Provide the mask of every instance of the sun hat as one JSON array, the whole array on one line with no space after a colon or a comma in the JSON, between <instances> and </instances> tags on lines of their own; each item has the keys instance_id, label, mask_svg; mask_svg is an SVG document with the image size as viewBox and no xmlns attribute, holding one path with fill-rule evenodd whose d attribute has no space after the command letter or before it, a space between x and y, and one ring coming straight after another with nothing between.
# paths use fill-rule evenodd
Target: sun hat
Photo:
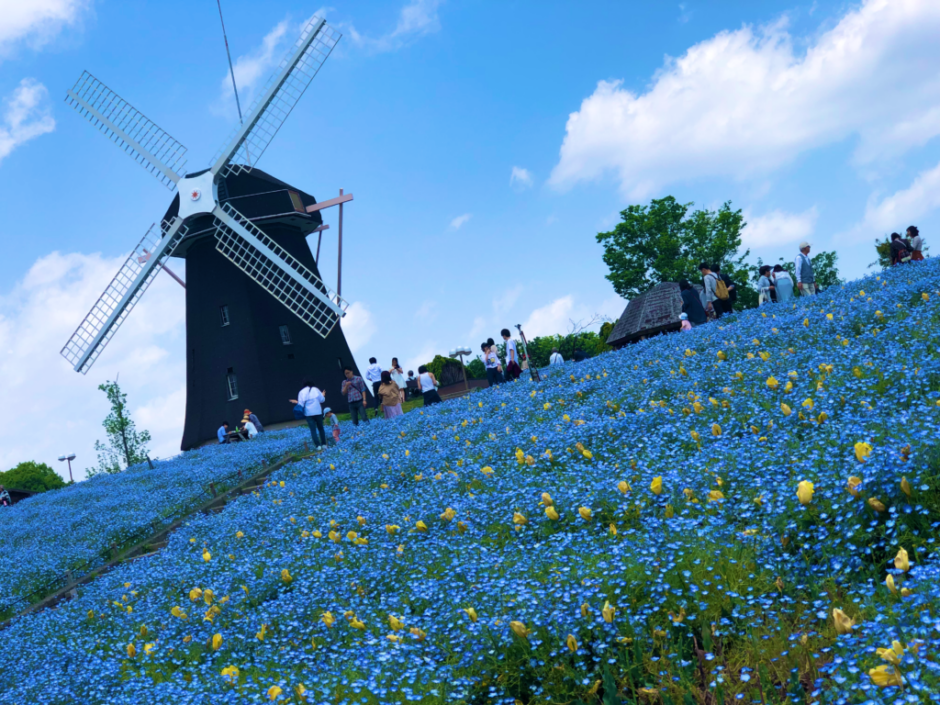
<instances>
[{"instance_id":1,"label":"sun hat","mask_svg":"<svg viewBox=\"0 0 940 705\"><path fill-rule=\"evenodd\" d=\"M800 250L804 249L811 246L809 242L804 240L805 241L800 242L799 247Z\"/></svg>"},{"instance_id":2,"label":"sun hat","mask_svg":"<svg viewBox=\"0 0 940 705\"><path fill-rule=\"evenodd\" d=\"M680 314L680 320L688 320L688 316L686 312L685 314L684 312Z\"/></svg>"},{"instance_id":3,"label":"sun hat","mask_svg":"<svg viewBox=\"0 0 940 705\"><path fill-rule=\"evenodd\" d=\"M331 413L331 408L329 407L325 407L323 411L324 415L330 413Z\"/></svg>"}]
</instances>

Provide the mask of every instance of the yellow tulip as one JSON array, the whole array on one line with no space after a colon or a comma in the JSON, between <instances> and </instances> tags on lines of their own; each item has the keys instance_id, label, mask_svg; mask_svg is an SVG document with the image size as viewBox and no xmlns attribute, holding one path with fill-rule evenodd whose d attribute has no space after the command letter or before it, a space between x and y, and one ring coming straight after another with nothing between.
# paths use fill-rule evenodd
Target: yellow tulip
<instances>
[{"instance_id":1,"label":"yellow tulip","mask_svg":"<svg viewBox=\"0 0 940 705\"><path fill-rule=\"evenodd\" d=\"M549 506L545 508L545 513L548 518L553 521L557 521L559 518L559 514L553 506Z\"/></svg>"},{"instance_id":2,"label":"yellow tulip","mask_svg":"<svg viewBox=\"0 0 940 705\"><path fill-rule=\"evenodd\" d=\"M804 327L809 327L809 319L807 318L805 318L803 322Z\"/></svg>"},{"instance_id":3,"label":"yellow tulip","mask_svg":"<svg viewBox=\"0 0 940 705\"><path fill-rule=\"evenodd\" d=\"M625 494L631 491L630 485L625 481L620 481L618 484L618 489L621 493Z\"/></svg>"},{"instance_id":4,"label":"yellow tulip","mask_svg":"<svg viewBox=\"0 0 940 705\"><path fill-rule=\"evenodd\" d=\"M869 670L868 674L873 684L879 687L901 686L903 682L902 676L897 669L889 665L883 665Z\"/></svg>"},{"instance_id":5,"label":"yellow tulip","mask_svg":"<svg viewBox=\"0 0 940 705\"><path fill-rule=\"evenodd\" d=\"M192 589L189 593L189 597L191 601L196 601L202 597L202 590L198 587Z\"/></svg>"},{"instance_id":6,"label":"yellow tulip","mask_svg":"<svg viewBox=\"0 0 940 705\"><path fill-rule=\"evenodd\" d=\"M722 361L728 360L727 359L727 355L722 351L718 351L717 354L717 358Z\"/></svg>"},{"instance_id":7,"label":"yellow tulip","mask_svg":"<svg viewBox=\"0 0 940 705\"><path fill-rule=\"evenodd\" d=\"M708 495L708 502L714 502L719 501L724 499L723 493L719 490L711 490Z\"/></svg>"},{"instance_id":8,"label":"yellow tulip","mask_svg":"<svg viewBox=\"0 0 940 705\"><path fill-rule=\"evenodd\" d=\"M448 522L452 520L456 516L456 512L453 508L449 507L439 516L443 521Z\"/></svg>"},{"instance_id":9,"label":"yellow tulip","mask_svg":"<svg viewBox=\"0 0 940 705\"><path fill-rule=\"evenodd\" d=\"M258 640L263 642L265 639L267 631L267 627L266 624L262 624L260 630L256 633L256 637Z\"/></svg>"},{"instance_id":10,"label":"yellow tulip","mask_svg":"<svg viewBox=\"0 0 940 705\"><path fill-rule=\"evenodd\" d=\"M481 467L481 471L484 475L489 476L494 472L492 467L486 466L482 468Z\"/></svg>"},{"instance_id":11,"label":"yellow tulip","mask_svg":"<svg viewBox=\"0 0 940 705\"><path fill-rule=\"evenodd\" d=\"M906 477L902 477L902 480L900 484L901 489L908 498L912 497L911 496L911 487L909 482Z\"/></svg>"},{"instance_id":12,"label":"yellow tulip","mask_svg":"<svg viewBox=\"0 0 940 705\"><path fill-rule=\"evenodd\" d=\"M855 621L847 616L841 609L835 608L832 613L836 631L839 634L847 634L851 632L855 624Z\"/></svg>"},{"instance_id":13,"label":"yellow tulip","mask_svg":"<svg viewBox=\"0 0 940 705\"><path fill-rule=\"evenodd\" d=\"M212 638L212 648L215 652L221 647L223 640L221 634L217 633Z\"/></svg>"},{"instance_id":14,"label":"yellow tulip","mask_svg":"<svg viewBox=\"0 0 940 705\"><path fill-rule=\"evenodd\" d=\"M889 573L886 578L885 583L887 587L892 594L897 594L897 590L893 576Z\"/></svg>"},{"instance_id":15,"label":"yellow tulip","mask_svg":"<svg viewBox=\"0 0 940 705\"><path fill-rule=\"evenodd\" d=\"M513 523L517 525L522 526L528 523L527 518L522 514L516 511L513 516Z\"/></svg>"},{"instance_id":16,"label":"yellow tulip","mask_svg":"<svg viewBox=\"0 0 940 705\"><path fill-rule=\"evenodd\" d=\"M780 408L785 417L791 415L792 411L790 407L785 403L781 403Z\"/></svg>"},{"instance_id":17,"label":"yellow tulip","mask_svg":"<svg viewBox=\"0 0 940 705\"><path fill-rule=\"evenodd\" d=\"M693 409L697 415L698 414L701 413L704 407L703 406L700 402L696 401L693 404Z\"/></svg>"},{"instance_id":18,"label":"yellow tulip","mask_svg":"<svg viewBox=\"0 0 940 705\"><path fill-rule=\"evenodd\" d=\"M529 633L530 633L525 624L519 621L511 621L509 626L513 633L519 637L523 639L528 640Z\"/></svg>"},{"instance_id":19,"label":"yellow tulip","mask_svg":"<svg viewBox=\"0 0 940 705\"><path fill-rule=\"evenodd\" d=\"M129 643L126 648L127 654L129 658L134 658L136 655L136 648L134 643Z\"/></svg>"},{"instance_id":20,"label":"yellow tulip","mask_svg":"<svg viewBox=\"0 0 940 705\"><path fill-rule=\"evenodd\" d=\"M477 622L478 616L474 608L471 607L467 608L462 609L467 615L473 623Z\"/></svg>"},{"instance_id":21,"label":"yellow tulip","mask_svg":"<svg viewBox=\"0 0 940 705\"><path fill-rule=\"evenodd\" d=\"M574 653L578 650L579 646L577 641L574 635L569 634L566 640L566 644L570 651Z\"/></svg>"},{"instance_id":22,"label":"yellow tulip","mask_svg":"<svg viewBox=\"0 0 940 705\"><path fill-rule=\"evenodd\" d=\"M541 500L545 507L549 507L553 506L553 500L549 493L545 492L541 494Z\"/></svg>"},{"instance_id":23,"label":"yellow tulip","mask_svg":"<svg viewBox=\"0 0 940 705\"><path fill-rule=\"evenodd\" d=\"M868 503L875 511L879 512L883 512L886 510L886 506L878 499L873 497L868 499Z\"/></svg>"},{"instance_id":24,"label":"yellow tulip","mask_svg":"<svg viewBox=\"0 0 940 705\"><path fill-rule=\"evenodd\" d=\"M650 486L650 490L657 496L662 493L662 487L663 483L662 480L662 476L656 476L652 481Z\"/></svg>"},{"instance_id":25,"label":"yellow tulip","mask_svg":"<svg viewBox=\"0 0 940 705\"><path fill-rule=\"evenodd\" d=\"M699 442L700 438L700 435L694 430L693 429L690 433L692 438L695 442Z\"/></svg>"},{"instance_id":26,"label":"yellow tulip","mask_svg":"<svg viewBox=\"0 0 940 705\"><path fill-rule=\"evenodd\" d=\"M400 530L400 526L391 524L388 524L384 527L389 535L393 535Z\"/></svg>"},{"instance_id":27,"label":"yellow tulip","mask_svg":"<svg viewBox=\"0 0 940 705\"><path fill-rule=\"evenodd\" d=\"M325 611L321 616L321 621L330 629L336 621L334 616L330 611Z\"/></svg>"},{"instance_id":28,"label":"yellow tulip","mask_svg":"<svg viewBox=\"0 0 940 705\"><path fill-rule=\"evenodd\" d=\"M674 514L674 510L671 504L667 504L665 510L665 518L669 519L673 518Z\"/></svg>"},{"instance_id":29,"label":"yellow tulip","mask_svg":"<svg viewBox=\"0 0 940 705\"><path fill-rule=\"evenodd\" d=\"M580 516L586 521L591 521L592 517L592 511L590 508L581 506L578 511Z\"/></svg>"},{"instance_id":30,"label":"yellow tulip","mask_svg":"<svg viewBox=\"0 0 940 705\"><path fill-rule=\"evenodd\" d=\"M282 689L278 686L274 685L268 689L266 694L269 700L273 701L277 699L282 693Z\"/></svg>"},{"instance_id":31,"label":"yellow tulip","mask_svg":"<svg viewBox=\"0 0 940 705\"><path fill-rule=\"evenodd\" d=\"M580 608L580 612L582 617L587 618L591 613L590 607L587 603L583 603Z\"/></svg>"},{"instance_id":32,"label":"yellow tulip","mask_svg":"<svg viewBox=\"0 0 940 705\"><path fill-rule=\"evenodd\" d=\"M328 531L328 538L335 543L339 543L341 541L341 537L339 533L334 530Z\"/></svg>"},{"instance_id":33,"label":"yellow tulip","mask_svg":"<svg viewBox=\"0 0 940 705\"><path fill-rule=\"evenodd\" d=\"M298 697L301 702L307 702L306 693L306 688L302 683L295 686L294 691Z\"/></svg>"},{"instance_id":34,"label":"yellow tulip","mask_svg":"<svg viewBox=\"0 0 940 705\"><path fill-rule=\"evenodd\" d=\"M616 608L612 607L609 603L605 601L605 605L602 609L602 613L604 621L608 623L612 623L616 612Z\"/></svg>"},{"instance_id":35,"label":"yellow tulip","mask_svg":"<svg viewBox=\"0 0 940 705\"><path fill-rule=\"evenodd\" d=\"M889 663L896 666L900 665L900 659L903 655L904 651L903 645L898 640L892 640L892 648L879 648L875 650L878 656Z\"/></svg>"},{"instance_id":36,"label":"yellow tulip","mask_svg":"<svg viewBox=\"0 0 940 705\"><path fill-rule=\"evenodd\" d=\"M904 572L908 572L910 568L909 557L907 552L902 546L898 551L894 560L895 568Z\"/></svg>"},{"instance_id":37,"label":"yellow tulip","mask_svg":"<svg viewBox=\"0 0 940 705\"><path fill-rule=\"evenodd\" d=\"M714 423L711 428L712 434L713 436L718 437L722 435L722 430L720 424Z\"/></svg>"},{"instance_id":38,"label":"yellow tulip","mask_svg":"<svg viewBox=\"0 0 940 705\"><path fill-rule=\"evenodd\" d=\"M353 617L349 622L350 627L354 629L361 630L365 630L365 625L362 621L355 617Z\"/></svg>"},{"instance_id":39,"label":"yellow tulip","mask_svg":"<svg viewBox=\"0 0 940 705\"><path fill-rule=\"evenodd\" d=\"M814 483L804 480L798 484L797 493L799 501L802 505L807 505L812 502L814 491Z\"/></svg>"},{"instance_id":40,"label":"yellow tulip","mask_svg":"<svg viewBox=\"0 0 940 705\"><path fill-rule=\"evenodd\" d=\"M772 376L766 379L766 384L771 390L775 390L779 387L779 382Z\"/></svg>"},{"instance_id":41,"label":"yellow tulip","mask_svg":"<svg viewBox=\"0 0 940 705\"><path fill-rule=\"evenodd\" d=\"M610 535L615 536L617 536L618 532L616 527L615 524L611 523L610 525L609 523L609 531Z\"/></svg>"},{"instance_id":42,"label":"yellow tulip","mask_svg":"<svg viewBox=\"0 0 940 705\"><path fill-rule=\"evenodd\" d=\"M858 497L859 493L860 493L858 487L862 484L863 480L859 477L855 476L849 476L847 483L847 491L854 497Z\"/></svg>"},{"instance_id":43,"label":"yellow tulip","mask_svg":"<svg viewBox=\"0 0 940 705\"><path fill-rule=\"evenodd\" d=\"M425 532L427 531L427 527L425 523L420 520L416 522L416 529L420 532Z\"/></svg>"},{"instance_id":44,"label":"yellow tulip","mask_svg":"<svg viewBox=\"0 0 940 705\"><path fill-rule=\"evenodd\" d=\"M237 680L239 673L239 669L234 666L229 666L222 669L221 674L224 677L232 680L233 681Z\"/></svg>"},{"instance_id":45,"label":"yellow tulip","mask_svg":"<svg viewBox=\"0 0 940 705\"><path fill-rule=\"evenodd\" d=\"M400 631L404 627L404 623L398 618L390 614L388 618L389 624L393 631Z\"/></svg>"},{"instance_id":46,"label":"yellow tulip","mask_svg":"<svg viewBox=\"0 0 940 705\"><path fill-rule=\"evenodd\" d=\"M202 554L202 557L205 562L209 562L211 559L211 553L206 549L205 548Z\"/></svg>"},{"instance_id":47,"label":"yellow tulip","mask_svg":"<svg viewBox=\"0 0 940 705\"><path fill-rule=\"evenodd\" d=\"M187 619L187 614L178 606L176 606L171 609L171 613L173 616L184 620Z\"/></svg>"},{"instance_id":48,"label":"yellow tulip","mask_svg":"<svg viewBox=\"0 0 940 705\"><path fill-rule=\"evenodd\" d=\"M287 568L281 570L281 579L284 583L289 585L293 579L289 572Z\"/></svg>"},{"instance_id":49,"label":"yellow tulip","mask_svg":"<svg viewBox=\"0 0 940 705\"><path fill-rule=\"evenodd\" d=\"M873 449L871 445L865 442L857 442L854 446L855 455L859 463L862 463L866 461L867 457L871 454Z\"/></svg>"},{"instance_id":50,"label":"yellow tulip","mask_svg":"<svg viewBox=\"0 0 940 705\"><path fill-rule=\"evenodd\" d=\"M809 411L812 411L814 404L813 400L811 398L807 398L801 405Z\"/></svg>"}]
</instances>

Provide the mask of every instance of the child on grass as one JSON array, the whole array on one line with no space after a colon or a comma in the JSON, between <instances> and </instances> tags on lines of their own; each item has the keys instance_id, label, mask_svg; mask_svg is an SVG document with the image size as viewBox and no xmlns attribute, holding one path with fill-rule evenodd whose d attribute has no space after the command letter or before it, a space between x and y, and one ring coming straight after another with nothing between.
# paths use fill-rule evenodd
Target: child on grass
<instances>
[{"instance_id":1,"label":"child on grass","mask_svg":"<svg viewBox=\"0 0 940 705\"><path fill-rule=\"evenodd\" d=\"M331 428L334 444L338 443L341 434L339 422L336 416L328 406L324 411L324 421L327 426Z\"/></svg>"}]
</instances>

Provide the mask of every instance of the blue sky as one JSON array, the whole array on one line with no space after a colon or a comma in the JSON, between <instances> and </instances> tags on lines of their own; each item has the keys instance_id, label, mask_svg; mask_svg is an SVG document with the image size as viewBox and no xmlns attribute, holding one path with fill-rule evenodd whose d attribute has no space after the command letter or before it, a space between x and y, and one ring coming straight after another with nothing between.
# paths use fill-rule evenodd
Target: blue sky
<instances>
[{"instance_id":1,"label":"blue sky","mask_svg":"<svg viewBox=\"0 0 940 705\"><path fill-rule=\"evenodd\" d=\"M614 226L623 207L668 194L712 208L729 199L747 215L745 238L756 258L791 257L804 237L818 249L838 249L842 274L857 277L874 257L873 238L916 222L930 243L940 205L940 79L937 74L940 7L930 0L847 2L438 2L434 0L352 2L321 8L296 0L224 1L223 10L244 104L266 79L309 15L320 10L344 37L258 166L324 200L345 189L356 197L345 212L343 294L353 305L344 327L360 363L373 354L385 364L396 354L410 367L462 343L475 347L505 326L523 322L530 336L558 332L596 313L616 317L625 305L611 289L594 235ZM0 426L0 468L75 450L80 468L94 463L92 447L107 407L96 385L119 374L140 425L153 431L157 455L174 453L181 435L184 394L182 289L162 276L86 377L73 373L57 352L143 232L165 211L172 195L62 102L65 92L85 68L188 147L189 171L204 167L237 122L215 2L58 0L0 1L0 236L6 246L0 264L0 391L16 419ZM335 209L320 268L328 284L335 284Z\"/></svg>"}]
</instances>

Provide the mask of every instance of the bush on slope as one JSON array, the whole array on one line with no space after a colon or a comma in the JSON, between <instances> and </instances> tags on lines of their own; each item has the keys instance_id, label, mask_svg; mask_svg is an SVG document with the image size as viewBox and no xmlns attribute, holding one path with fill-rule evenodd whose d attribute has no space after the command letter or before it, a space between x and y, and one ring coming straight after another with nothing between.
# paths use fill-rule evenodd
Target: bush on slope
<instances>
[{"instance_id":1,"label":"bush on slope","mask_svg":"<svg viewBox=\"0 0 940 705\"><path fill-rule=\"evenodd\" d=\"M0 702L73 703L425 702L429 703L690 702L682 698L780 702L928 702L940 690L937 538L940 359L936 352L940 307L937 262L894 269L787 308L770 306L683 334L661 337L554 372L547 382L506 385L384 423L363 425L337 448L282 469L258 495L239 498L218 515L197 518L173 536L165 551L111 571L62 608L20 618L3 635ZM896 640L902 654L883 652Z\"/></svg>"}]
</instances>

